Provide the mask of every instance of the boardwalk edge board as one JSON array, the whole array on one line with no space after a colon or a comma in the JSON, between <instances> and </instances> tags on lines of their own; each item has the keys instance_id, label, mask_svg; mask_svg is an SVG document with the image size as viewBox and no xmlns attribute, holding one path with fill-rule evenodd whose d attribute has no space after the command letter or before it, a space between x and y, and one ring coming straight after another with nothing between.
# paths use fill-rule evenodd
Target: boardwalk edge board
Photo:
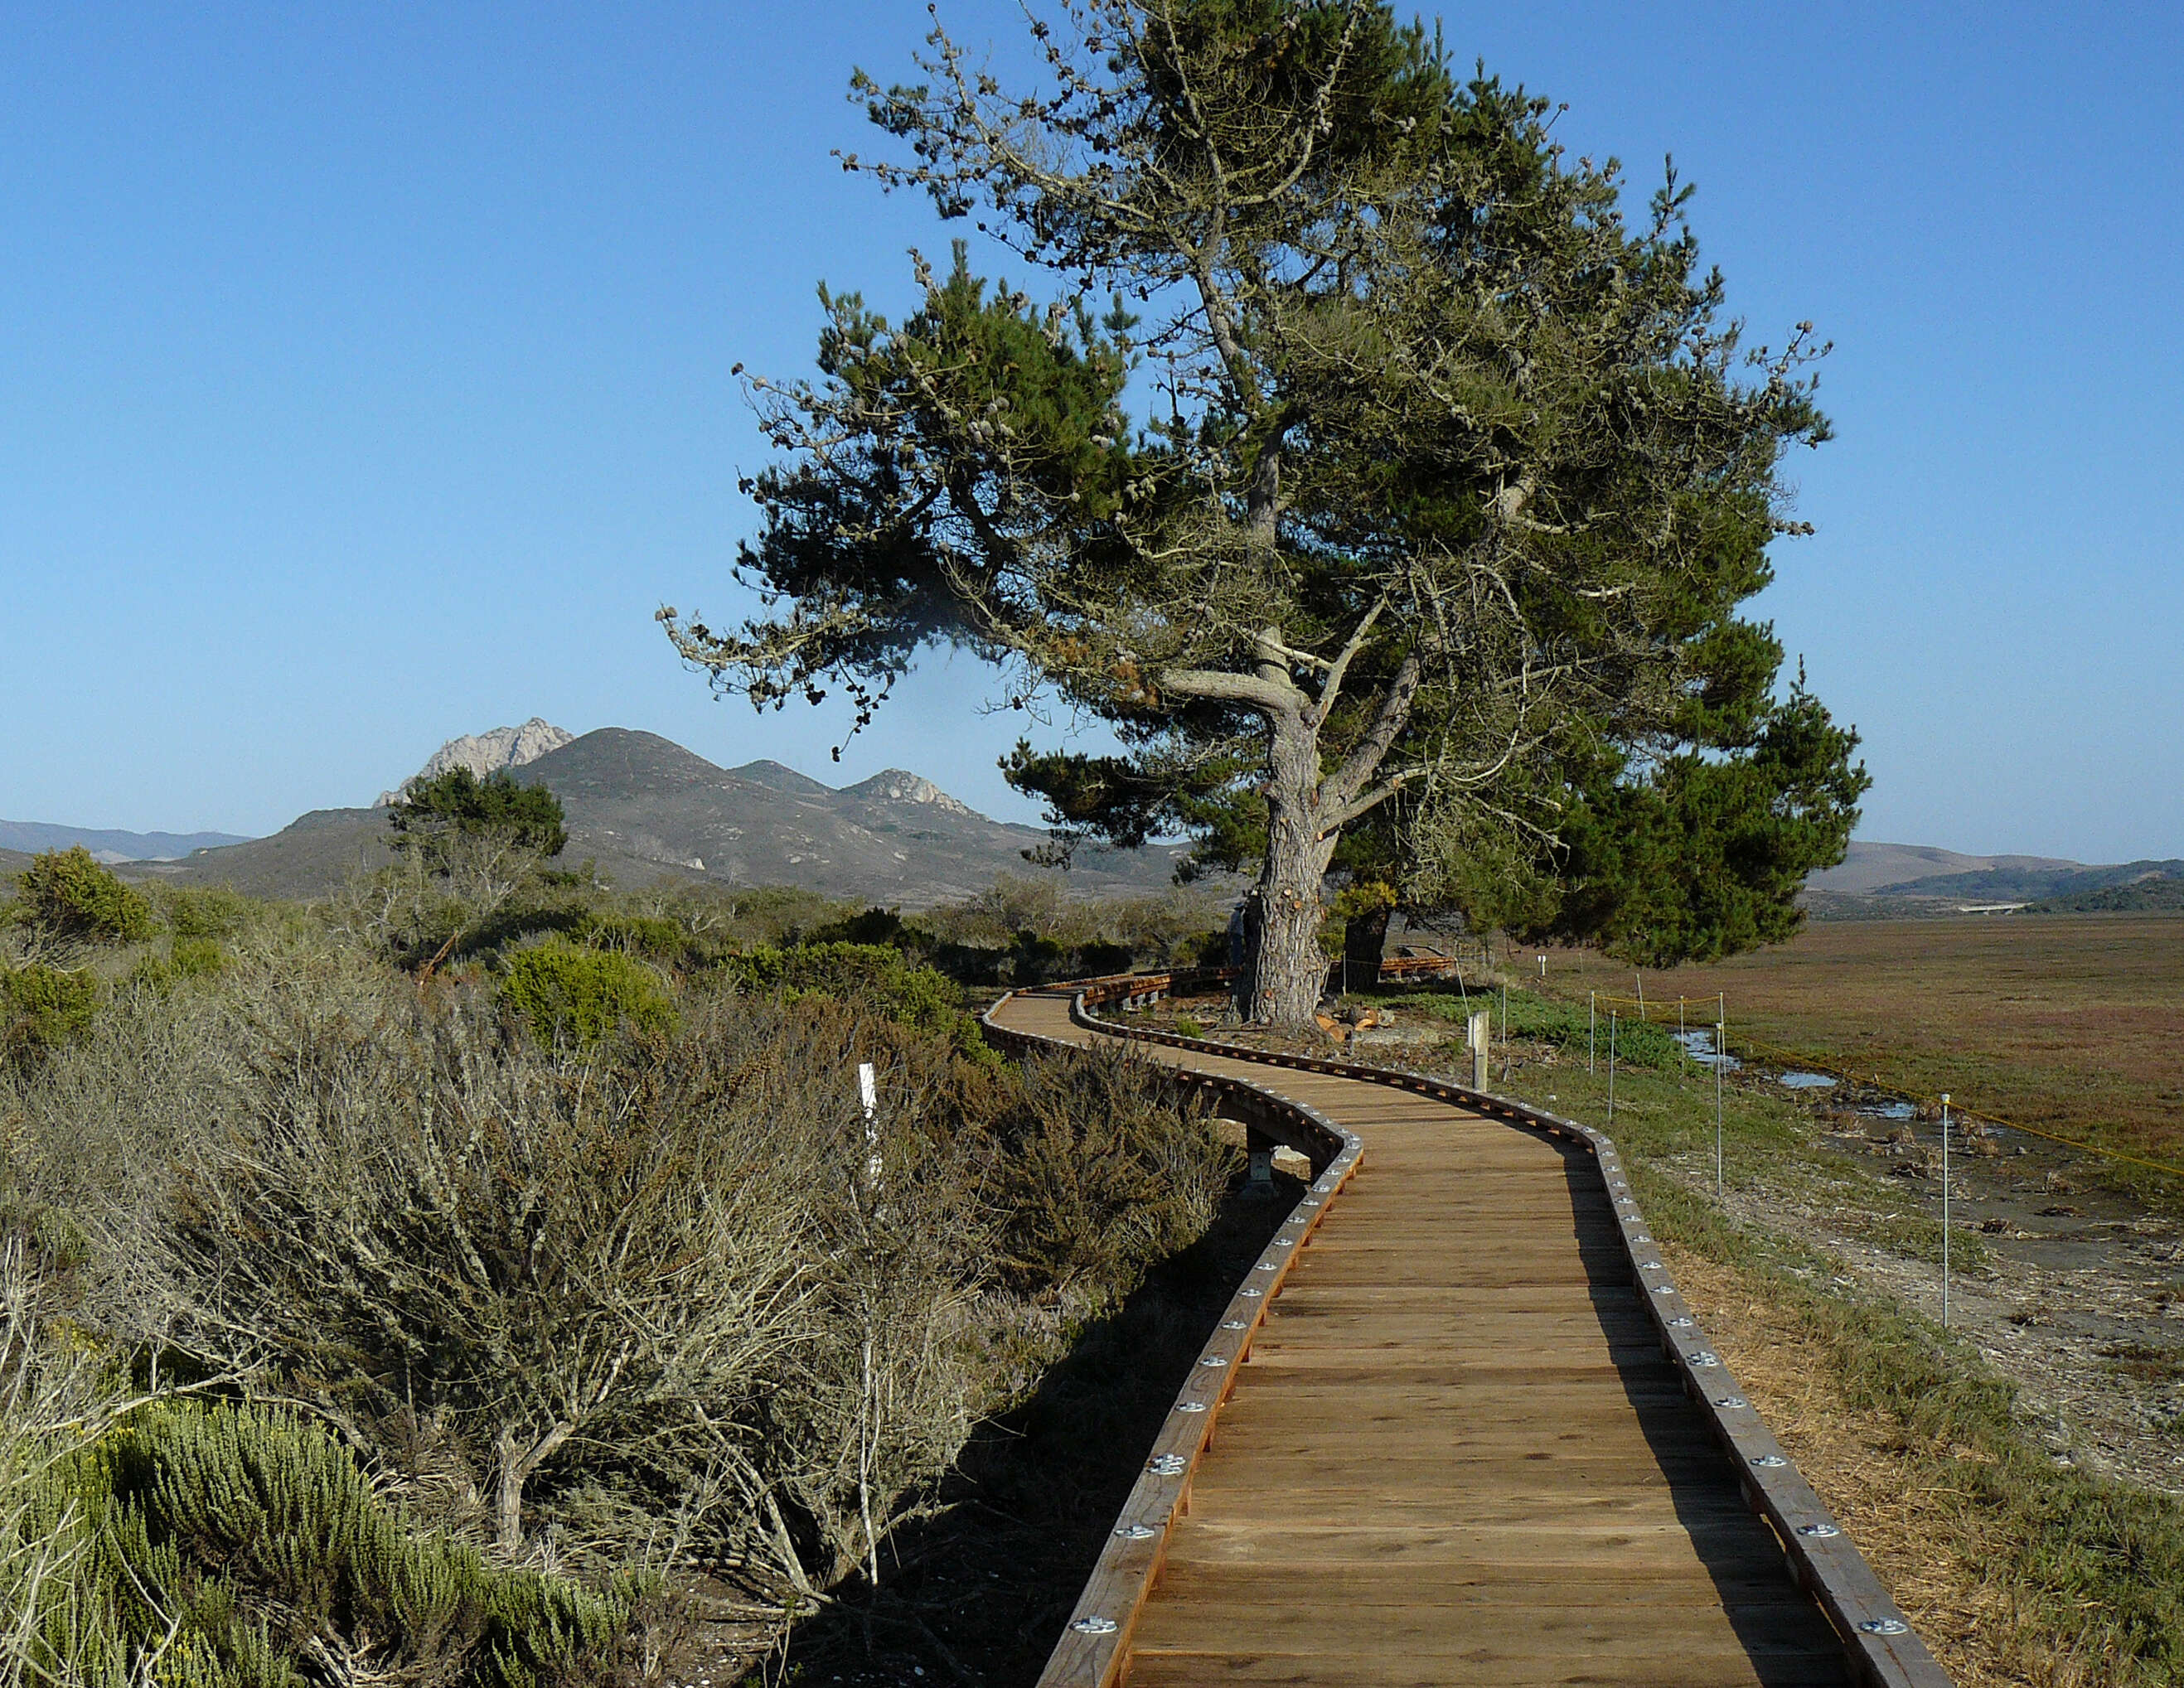
<instances>
[{"instance_id":1,"label":"boardwalk edge board","mask_svg":"<svg viewBox=\"0 0 2184 1688\"><path fill-rule=\"evenodd\" d=\"M1791 1569L1841 1638L1855 1677L1870 1688L1951 1688L1951 1683L1859 1552L1747 1400L1726 1363L1713 1351L1658 1254L1612 1139L1604 1132L1516 1100L1411 1071L1250 1047L1100 1019L1093 1006L1147 1006L1178 988L1219 981L1221 971L1177 972L1109 977L1006 994L980 1017L987 1035L1015 1054L1061 1042L999 1025L995 1017L1016 995L1068 995L1072 1023L1106 1035L1408 1089L1574 1142L1589 1149L1613 1203L1622 1241L1661 1345L1736 1471L1747 1501L1780 1540ZM1313 1181L1243 1280L1191 1372L1039 1680L1040 1688L1108 1688L1122 1680L1131 1633L1163 1565L1169 1524L1188 1510L1192 1478L1252 1340L1306 1240L1359 1165L1366 1145L1355 1132L1268 1087L1223 1075L1185 1072L1184 1078L1220 1094L1223 1110L1306 1156Z\"/></svg>"}]
</instances>

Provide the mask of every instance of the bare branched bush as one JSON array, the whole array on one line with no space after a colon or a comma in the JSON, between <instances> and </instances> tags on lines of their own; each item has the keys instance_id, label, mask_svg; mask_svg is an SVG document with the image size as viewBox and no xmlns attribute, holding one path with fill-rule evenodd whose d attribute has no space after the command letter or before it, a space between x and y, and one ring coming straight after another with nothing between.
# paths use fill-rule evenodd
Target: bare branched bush
<instances>
[{"instance_id":1,"label":"bare branched bush","mask_svg":"<svg viewBox=\"0 0 2184 1688\"><path fill-rule=\"evenodd\" d=\"M1150 1263L1186 1246L1206 1230L1238 1166L1239 1156L1206 1129L1180 1128L1172 1084L1142 1057L1117 1054L1098 1058L1065 1058L1031 1063L1025 1071L1022 1097L1001 1128L1007 1152L998 1162L994 1197L1000 1219L1000 1265L1006 1280L1025 1293L1059 1295L1075 1289L1100 1294L1134 1283Z\"/></svg>"},{"instance_id":2,"label":"bare branched bush","mask_svg":"<svg viewBox=\"0 0 2184 1688\"><path fill-rule=\"evenodd\" d=\"M109 1425L125 1403L110 1365L82 1345L53 1340L49 1291L16 1238L0 1249L0 1684L8 1688L37 1681L69 1688L92 1683L123 1688L149 1681L156 1652L131 1668L112 1668L120 1648L107 1613L86 1598L81 1573L92 1545L75 1507L53 1506L47 1494L53 1469L70 1452Z\"/></svg>"},{"instance_id":3,"label":"bare branched bush","mask_svg":"<svg viewBox=\"0 0 2184 1688\"><path fill-rule=\"evenodd\" d=\"M764 1607L810 1609L853 1572L878 1577L889 1535L933 1509L941 1479L978 1421L1022 1397L1084 1322L1205 1227L1234 1161L1154 1067L1114 1055L1076 1054L1023 1070L966 1052L884 991L817 978L763 989L726 968L664 981L677 1012L649 1031L609 1030L593 1044L542 1042L482 976L419 987L367 942L327 942L326 928L287 922L238 940L219 972L158 989L125 986L90 1032L35 1072L0 1078L0 1112L23 1206L78 1238L72 1318L157 1390L196 1372L237 1377L254 1398L327 1423L414 1522L485 1547L494 1563L608 1571L702 1567L730 1578ZM878 1105L868 1119L859 1100L858 1063L877 1068Z\"/></svg>"}]
</instances>

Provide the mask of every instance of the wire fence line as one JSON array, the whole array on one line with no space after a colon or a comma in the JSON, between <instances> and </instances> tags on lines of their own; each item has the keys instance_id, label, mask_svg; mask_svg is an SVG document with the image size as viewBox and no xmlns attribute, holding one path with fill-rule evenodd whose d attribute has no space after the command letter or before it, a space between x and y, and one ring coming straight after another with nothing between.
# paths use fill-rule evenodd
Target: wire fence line
<instances>
[{"instance_id":1,"label":"wire fence line","mask_svg":"<svg viewBox=\"0 0 2184 1688\"><path fill-rule=\"evenodd\" d=\"M2184 1179L2184 1167L2025 1124L2020 1121L1972 1107L1868 1069L1863 1074L1826 1058L1770 1044L1750 1036L1740 1036L1741 1048L1752 1056L1799 1070L1816 1072L1851 1084L1864 1084L1914 1103L1938 1109L1945 1105L1958 1121L1972 1121L2018 1133L2105 1159ZM1665 1023L1669 1010L1676 1010L1681 1025L1685 1010L1708 1007L1707 998L1646 999L1591 992L1591 998L1602 1012L1634 1010L1642 1023ZM1717 1056L1727 1054L1725 996L1716 996L1717 1019L1697 1021L1697 1029L1723 1033Z\"/></svg>"}]
</instances>

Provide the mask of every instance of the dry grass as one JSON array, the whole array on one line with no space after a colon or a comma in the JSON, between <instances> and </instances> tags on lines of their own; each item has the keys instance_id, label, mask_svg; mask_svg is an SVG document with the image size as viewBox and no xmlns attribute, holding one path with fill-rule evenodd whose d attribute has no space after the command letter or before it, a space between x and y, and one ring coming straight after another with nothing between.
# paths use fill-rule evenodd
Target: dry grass
<instances>
[{"instance_id":1,"label":"dry grass","mask_svg":"<svg viewBox=\"0 0 2184 1688\"><path fill-rule=\"evenodd\" d=\"M1959 1688L2000 1688L2003 1684L2089 1684L2102 1677L2057 1674L2051 1644L2014 1613L1999 1583L1982 1574L1979 1559L1965 1552L1958 1493L1933 1479L1933 1461L1908 1446L1899 1423L1877 1408L1852 1407L1820 1342L1763 1290L1692 1249L1664 1249L1693 1312L1780 1441L1853 1537L1876 1573Z\"/></svg>"},{"instance_id":2,"label":"dry grass","mask_svg":"<svg viewBox=\"0 0 2184 1688\"><path fill-rule=\"evenodd\" d=\"M1837 1355L1766 1286L1692 1249L1669 1248L1678 1280L1713 1342L1736 1373L1739 1382L1960 1688L2040 1684L2041 1688L2091 1688L2149 1679L2098 1643L2087 1646L2042 1618L1998 1567L1974 1495L1952 1480L1952 1467L1959 1460L1992 1464L1992 1456L1971 1446L1935 1447L1910 1435L1897 1414L1854 1400Z\"/></svg>"},{"instance_id":3,"label":"dry grass","mask_svg":"<svg viewBox=\"0 0 2184 1688\"><path fill-rule=\"evenodd\" d=\"M1817 923L1779 950L1644 975L1644 995L1671 1014L1679 994L1693 1000L1693 1018L1709 1017L1717 991L1726 995L1732 1053L1740 1033L1823 1058L1858 1074L1875 1072L1922 1093L1951 1092L1961 1103L2048 1132L2184 1164L2184 922L2173 916L2080 916ZM1634 991L1632 972L1590 952L1551 954L1548 985L1559 994Z\"/></svg>"}]
</instances>

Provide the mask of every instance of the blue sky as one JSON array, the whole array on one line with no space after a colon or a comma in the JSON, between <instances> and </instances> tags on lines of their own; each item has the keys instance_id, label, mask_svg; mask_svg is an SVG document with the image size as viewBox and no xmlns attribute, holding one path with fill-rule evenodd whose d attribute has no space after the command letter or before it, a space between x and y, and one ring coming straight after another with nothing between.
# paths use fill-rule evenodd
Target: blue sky
<instances>
[{"instance_id":1,"label":"blue sky","mask_svg":"<svg viewBox=\"0 0 2184 1688\"><path fill-rule=\"evenodd\" d=\"M650 617L662 602L720 615L733 604L725 566L753 519L734 482L761 454L730 365L793 375L810 367L820 278L894 308L909 298L906 247L944 253L948 235L918 201L885 198L828 157L878 140L842 97L851 66L905 75L924 8L838 0L822 6L8 6L0 97L0 816L89 825L266 832L307 808L370 800L450 735L539 715L576 731L618 724L658 731L725 765L770 755L838 783L900 764L994 813L1034 817L993 769L1017 723L978 712L988 682L967 661L933 663L834 766L838 716L755 716L677 667ZM2184 332L2176 272L2184 246L2184 30L2173 7L1540 4L1444 10L1451 45L1570 107L1559 128L1574 151L1619 154L1646 192L1668 151L1699 190L1693 222L1759 339L1808 317L1836 343L1822 391L1841 437L1791 467L1819 537L1780 547L1779 584L1760 602L1825 701L1862 730L1875 782L1862 837L2105 860L2184 854ZM943 0L958 35L1017 47L1016 7L997 0Z\"/></svg>"}]
</instances>

